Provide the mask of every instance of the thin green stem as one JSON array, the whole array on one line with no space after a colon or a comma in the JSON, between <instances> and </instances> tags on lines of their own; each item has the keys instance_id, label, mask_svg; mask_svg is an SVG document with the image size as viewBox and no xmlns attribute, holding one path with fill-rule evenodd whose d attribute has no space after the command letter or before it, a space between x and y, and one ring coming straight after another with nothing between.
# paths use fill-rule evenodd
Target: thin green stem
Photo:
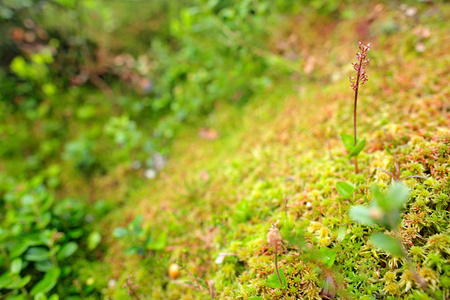
<instances>
[{"instance_id":1,"label":"thin green stem","mask_svg":"<svg viewBox=\"0 0 450 300\"><path fill-rule=\"evenodd\" d=\"M278 250L276 245L275 250L275 268L277 276L279 280L281 286L283 286L283 283L281 277L279 273L277 259L277 254Z\"/></svg>"}]
</instances>

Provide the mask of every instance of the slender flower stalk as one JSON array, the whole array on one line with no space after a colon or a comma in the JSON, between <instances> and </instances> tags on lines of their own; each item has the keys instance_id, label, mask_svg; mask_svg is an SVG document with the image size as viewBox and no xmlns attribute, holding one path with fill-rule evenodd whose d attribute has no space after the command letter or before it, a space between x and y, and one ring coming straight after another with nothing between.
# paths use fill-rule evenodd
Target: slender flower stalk
<instances>
[{"instance_id":1,"label":"slender flower stalk","mask_svg":"<svg viewBox=\"0 0 450 300\"><path fill-rule=\"evenodd\" d=\"M356 72L356 78L353 76L349 76L350 84L355 93L354 96L354 110L353 112L354 120L353 124L354 128L354 145L356 146L358 141L357 140L357 130L356 126L357 110L357 105L358 93L359 87L369 80L366 73L365 67L369 64L370 60L367 56L368 51L371 49L369 42L367 45L360 41L358 44L360 50L357 54L357 63L352 64ZM354 165L355 163L355 172L358 173L359 171L358 169L357 156L355 156Z\"/></svg>"}]
</instances>

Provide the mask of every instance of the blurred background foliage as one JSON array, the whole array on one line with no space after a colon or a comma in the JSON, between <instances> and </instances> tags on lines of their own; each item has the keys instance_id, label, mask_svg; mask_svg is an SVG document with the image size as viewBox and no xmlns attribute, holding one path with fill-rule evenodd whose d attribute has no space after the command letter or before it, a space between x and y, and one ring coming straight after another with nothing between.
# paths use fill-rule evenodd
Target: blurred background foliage
<instances>
[{"instance_id":1,"label":"blurred background foliage","mask_svg":"<svg viewBox=\"0 0 450 300\"><path fill-rule=\"evenodd\" d=\"M4 122L0 130L6 145L0 150L3 157L24 157L24 164L12 167L16 176L40 169L60 154L85 176L98 172L105 172L121 163L128 163L156 151L163 151L183 123L192 121L207 114L220 102L230 102L242 105L258 90L269 87L275 78L293 71L288 60L269 51L266 42L271 33L270 26L280 21L283 12L299 10L302 4L293 5L288 1L118 1L64 0L53 1L7 0L0 4L0 30L3 37L0 44L1 111L5 121L14 113L14 118L22 118L21 122ZM327 3L324 9L333 10Z\"/></svg>"}]
</instances>

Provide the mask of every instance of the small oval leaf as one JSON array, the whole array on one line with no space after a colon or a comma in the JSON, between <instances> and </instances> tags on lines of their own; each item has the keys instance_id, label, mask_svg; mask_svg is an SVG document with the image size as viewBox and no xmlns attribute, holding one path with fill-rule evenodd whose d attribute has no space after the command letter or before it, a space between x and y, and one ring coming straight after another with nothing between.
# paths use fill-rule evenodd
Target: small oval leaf
<instances>
[{"instance_id":1,"label":"small oval leaf","mask_svg":"<svg viewBox=\"0 0 450 300\"><path fill-rule=\"evenodd\" d=\"M29 249L28 250L25 255L25 259L28 261L42 261L48 259L50 256L48 249L41 247L33 247Z\"/></svg>"},{"instance_id":2,"label":"small oval leaf","mask_svg":"<svg viewBox=\"0 0 450 300\"><path fill-rule=\"evenodd\" d=\"M282 289L286 288L287 284L285 276L282 270L280 268L279 271L280 278L279 279L276 273L276 272L268 276L268 277L265 282L266 285L272 288L282 288ZM281 281L280 283L280 279L281 277Z\"/></svg>"},{"instance_id":3,"label":"small oval leaf","mask_svg":"<svg viewBox=\"0 0 450 300\"><path fill-rule=\"evenodd\" d=\"M340 136L343 143L346 148L349 152L351 152L354 146L354 137L352 135L344 134L346 133L341 133Z\"/></svg>"},{"instance_id":4,"label":"small oval leaf","mask_svg":"<svg viewBox=\"0 0 450 300\"><path fill-rule=\"evenodd\" d=\"M336 188L339 194L345 198L349 197L356 189L354 185L351 183L347 181L341 181L336 184Z\"/></svg>"},{"instance_id":5,"label":"small oval leaf","mask_svg":"<svg viewBox=\"0 0 450 300\"><path fill-rule=\"evenodd\" d=\"M378 224L371 217L371 208L365 206L361 206L357 205L359 206L352 206L349 211L349 217L353 220L359 223L372 226Z\"/></svg>"},{"instance_id":6,"label":"small oval leaf","mask_svg":"<svg viewBox=\"0 0 450 300\"><path fill-rule=\"evenodd\" d=\"M19 274L22 269L22 259L20 258L16 258L11 262L10 269L11 273L15 274Z\"/></svg>"},{"instance_id":7,"label":"small oval leaf","mask_svg":"<svg viewBox=\"0 0 450 300\"><path fill-rule=\"evenodd\" d=\"M60 273L60 269L56 267L52 269L47 272L42 280L41 280L36 284L35 284L30 293L33 296L38 295L36 294L42 293L44 294L50 291L56 284L59 278Z\"/></svg>"},{"instance_id":8,"label":"small oval leaf","mask_svg":"<svg viewBox=\"0 0 450 300\"><path fill-rule=\"evenodd\" d=\"M101 241L102 237L100 233L96 231L92 232L91 232L87 239L88 249L91 250L95 249Z\"/></svg>"},{"instance_id":9,"label":"small oval leaf","mask_svg":"<svg viewBox=\"0 0 450 300\"><path fill-rule=\"evenodd\" d=\"M70 256L74 253L75 253L78 248L78 247L77 243L73 242L68 242L70 243L65 244L58 253L57 256L58 260L61 260Z\"/></svg>"},{"instance_id":10,"label":"small oval leaf","mask_svg":"<svg viewBox=\"0 0 450 300\"><path fill-rule=\"evenodd\" d=\"M359 154L363 149L365 145L366 140L364 139L360 140L359 140L357 144L354 146L350 152L349 157L353 157L359 155Z\"/></svg>"},{"instance_id":11,"label":"small oval leaf","mask_svg":"<svg viewBox=\"0 0 450 300\"><path fill-rule=\"evenodd\" d=\"M399 241L397 241L394 237L386 235L387 234L381 233L376 233L372 234L369 242L375 247L385 251L395 256L399 257L403 257L404 255L402 248Z\"/></svg>"}]
</instances>

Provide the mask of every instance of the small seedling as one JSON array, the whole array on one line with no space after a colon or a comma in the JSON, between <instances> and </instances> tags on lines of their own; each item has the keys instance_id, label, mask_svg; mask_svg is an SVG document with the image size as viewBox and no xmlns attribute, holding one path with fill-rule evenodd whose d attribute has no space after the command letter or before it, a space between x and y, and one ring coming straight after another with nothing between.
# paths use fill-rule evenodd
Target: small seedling
<instances>
[{"instance_id":1,"label":"small seedling","mask_svg":"<svg viewBox=\"0 0 450 300\"><path fill-rule=\"evenodd\" d=\"M373 200L368 207L359 205L350 207L349 216L356 222L371 226L375 225L379 225L391 230L397 230L400 220L400 214L402 209L408 198L410 190L407 186L399 182L394 182L385 194L383 194L378 186L374 185L371 190Z\"/></svg>"},{"instance_id":2,"label":"small seedling","mask_svg":"<svg viewBox=\"0 0 450 300\"><path fill-rule=\"evenodd\" d=\"M399 229L401 213L409 197L410 191L409 187L399 181L394 181L386 193L382 193L380 189L377 185L373 186L371 191L373 199L369 206L352 206L349 212L349 216L356 222L371 226L381 226L392 232L389 235L381 232L375 232L371 234L369 241L374 247L383 250L396 257L402 258L408 263L410 270L421 287L425 292L429 292L426 282L415 270L411 261L407 254L407 252L401 242L401 237Z\"/></svg>"},{"instance_id":3,"label":"small seedling","mask_svg":"<svg viewBox=\"0 0 450 300\"><path fill-rule=\"evenodd\" d=\"M350 81L350 85L354 92L354 100L353 121L354 132L353 136L347 134L341 133L340 136L343 143L346 148L349 152L349 158L354 157L355 173L359 173L357 158L359 154L363 149L365 145L365 139L358 139L357 136L356 120L357 116L357 107L358 93L359 89L368 79L366 72L365 67L369 64L370 60L367 56L368 51L371 49L369 42L367 45L360 41L358 44L360 50L357 54L357 63L353 63L353 66L356 72L356 79L353 75L349 77Z\"/></svg>"}]
</instances>

